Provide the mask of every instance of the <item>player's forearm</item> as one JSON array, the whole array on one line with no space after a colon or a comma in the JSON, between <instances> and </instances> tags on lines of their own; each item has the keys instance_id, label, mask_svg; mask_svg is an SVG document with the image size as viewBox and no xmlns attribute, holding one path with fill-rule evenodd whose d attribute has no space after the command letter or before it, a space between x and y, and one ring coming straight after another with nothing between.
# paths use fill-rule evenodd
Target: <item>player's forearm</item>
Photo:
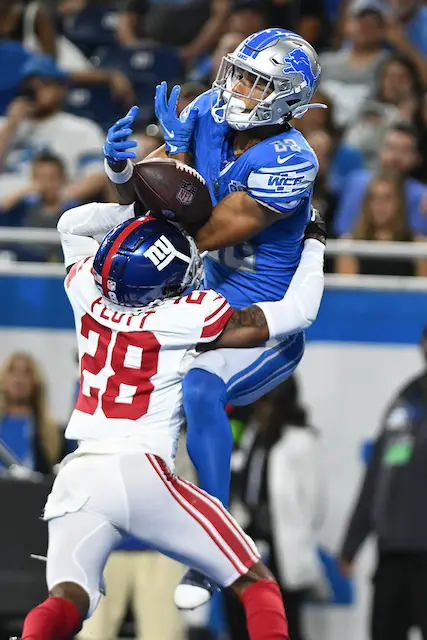
<instances>
[{"instance_id":1,"label":"player's forearm","mask_svg":"<svg viewBox=\"0 0 427 640\"><path fill-rule=\"evenodd\" d=\"M82 257L95 254L101 240L115 226L133 217L134 211L133 206L120 206L108 203L92 203L67 210L59 220L57 227L60 234L61 242L64 254L64 261L66 267L72 264Z\"/></svg>"},{"instance_id":2,"label":"player's forearm","mask_svg":"<svg viewBox=\"0 0 427 640\"><path fill-rule=\"evenodd\" d=\"M277 215L264 209L252 198L243 192L231 194L217 204L214 208L208 221L196 234L196 242L200 252L208 251L236 245L251 238L277 220Z\"/></svg>"},{"instance_id":3,"label":"player's forearm","mask_svg":"<svg viewBox=\"0 0 427 640\"><path fill-rule=\"evenodd\" d=\"M104 168L111 186L112 186L118 203L122 205L129 205L136 201L136 195L134 187L133 174L133 165L130 160L113 163L104 160Z\"/></svg>"},{"instance_id":4,"label":"player's forearm","mask_svg":"<svg viewBox=\"0 0 427 640\"><path fill-rule=\"evenodd\" d=\"M283 299L275 302L259 303L233 313L225 329L216 342L202 347L202 349L219 348L247 348L261 345L271 338L280 338L298 333L309 327L315 319L319 309L324 287L324 278L323 269L325 246L322 242L311 238L306 240L299 266Z\"/></svg>"},{"instance_id":5,"label":"player's forearm","mask_svg":"<svg viewBox=\"0 0 427 640\"><path fill-rule=\"evenodd\" d=\"M263 302L256 304L263 312L266 318L270 338L276 338L295 334L308 328L316 319L322 298L324 287L324 262L325 244L314 239L307 239L304 244L304 248L299 265L294 275L284 298L276 302Z\"/></svg>"}]
</instances>

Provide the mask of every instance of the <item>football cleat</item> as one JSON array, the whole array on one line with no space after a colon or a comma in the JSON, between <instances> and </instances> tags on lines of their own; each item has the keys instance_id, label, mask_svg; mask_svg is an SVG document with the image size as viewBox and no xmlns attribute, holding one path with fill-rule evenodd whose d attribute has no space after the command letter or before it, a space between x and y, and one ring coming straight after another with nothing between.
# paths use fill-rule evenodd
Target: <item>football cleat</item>
<instances>
[{"instance_id":1,"label":"football cleat","mask_svg":"<svg viewBox=\"0 0 427 640\"><path fill-rule=\"evenodd\" d=\"M181 610L192 610L207 603L218 589L208 578L201 573L193 569L189 569L184 575L180 583L175 589L174 600L176 607Z\"/></svg>"}]
</instances>

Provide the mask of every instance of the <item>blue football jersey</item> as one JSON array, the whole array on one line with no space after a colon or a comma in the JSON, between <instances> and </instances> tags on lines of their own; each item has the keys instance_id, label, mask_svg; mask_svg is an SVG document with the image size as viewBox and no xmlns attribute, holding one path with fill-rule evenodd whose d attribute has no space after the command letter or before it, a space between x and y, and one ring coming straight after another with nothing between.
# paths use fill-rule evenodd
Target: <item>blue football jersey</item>
<instances>
[{"instance_id":1,"label":"blue football jersey","mask_svg":"<svg viewBox=\"0 0 427 640\"><path fill-rule=\"evenodd\" d=\"M247 242L209 253L205 260L205 284L225 296L233 307L240 308L258 301L279 300L284 296L300 260L304 231L310 217L310 213L313 185L318 169L317 158L301 133L293 128L264 140L247 150L238 159L234 156L232 140L233 130L225 123L219 124L214 121L210 112L210 90L195 100L199 111L192 139L191 150L194 156L196 169L205 179L214 205L234 191L244 191L262 205L277 213L277 221Z\"/></svg>"}]
</instances>

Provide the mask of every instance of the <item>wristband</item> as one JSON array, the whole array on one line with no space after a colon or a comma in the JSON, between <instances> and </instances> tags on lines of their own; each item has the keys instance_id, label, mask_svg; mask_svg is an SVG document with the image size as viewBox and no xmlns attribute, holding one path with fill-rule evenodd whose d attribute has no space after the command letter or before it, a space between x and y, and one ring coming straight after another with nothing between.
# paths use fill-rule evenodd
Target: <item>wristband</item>
<instances>
[{"instance_id":1,"label":"wristband","mask_svg":"<svg viewBox=\"0 0 427 640\"><path fill-rule=\"evenodd\" d=\"M124 170L120 172L115 172L109 165L107 160L105 158L104 163L104 168L107 175L111 182L115 184L123 184L127 182L132 178L133 172L133 166L132 162L128 159Z\"/></svg>"}]
</instances>

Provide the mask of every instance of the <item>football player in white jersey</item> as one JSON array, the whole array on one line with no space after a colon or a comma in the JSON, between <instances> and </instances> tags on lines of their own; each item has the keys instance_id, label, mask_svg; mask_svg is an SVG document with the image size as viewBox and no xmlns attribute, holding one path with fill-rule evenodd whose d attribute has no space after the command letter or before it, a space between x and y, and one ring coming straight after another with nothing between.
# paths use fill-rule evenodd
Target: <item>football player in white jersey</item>
<instances>
[{"instance_id":1,"label":"football player in white jersey","mask_svg":"<svg viewBox=\"0 0 427 640\"><path fill-rule=\"evenodd\" d=\"M81 374L80 392L65 437L80 441L76 451L64 459L45 508L44 518L48 523L47 583L51 596L27 615L21 640L69 640L79 631L85 618L91 616L99 602L103 570L109 555L126 533L135 536L148 545L202 572L223 587L231 587L245 607L250 640L288 640L287 622L278 585L261 561L257 549L217 499L173 474L175 449L183 417L181 380L198 352L215 347L244 347L262 344L269 338L300 331L301 315L315 318L322 297L324 240L317 226L305 242L301 263L284 299L234 311L223 296L211 290L197 290L201 275L201 260L193 240L173 225L148 216L135 218L134 206L91 203L66 212L58 223L67 271L65 289L74 312Z\"/></svg>"}]
</instances>

